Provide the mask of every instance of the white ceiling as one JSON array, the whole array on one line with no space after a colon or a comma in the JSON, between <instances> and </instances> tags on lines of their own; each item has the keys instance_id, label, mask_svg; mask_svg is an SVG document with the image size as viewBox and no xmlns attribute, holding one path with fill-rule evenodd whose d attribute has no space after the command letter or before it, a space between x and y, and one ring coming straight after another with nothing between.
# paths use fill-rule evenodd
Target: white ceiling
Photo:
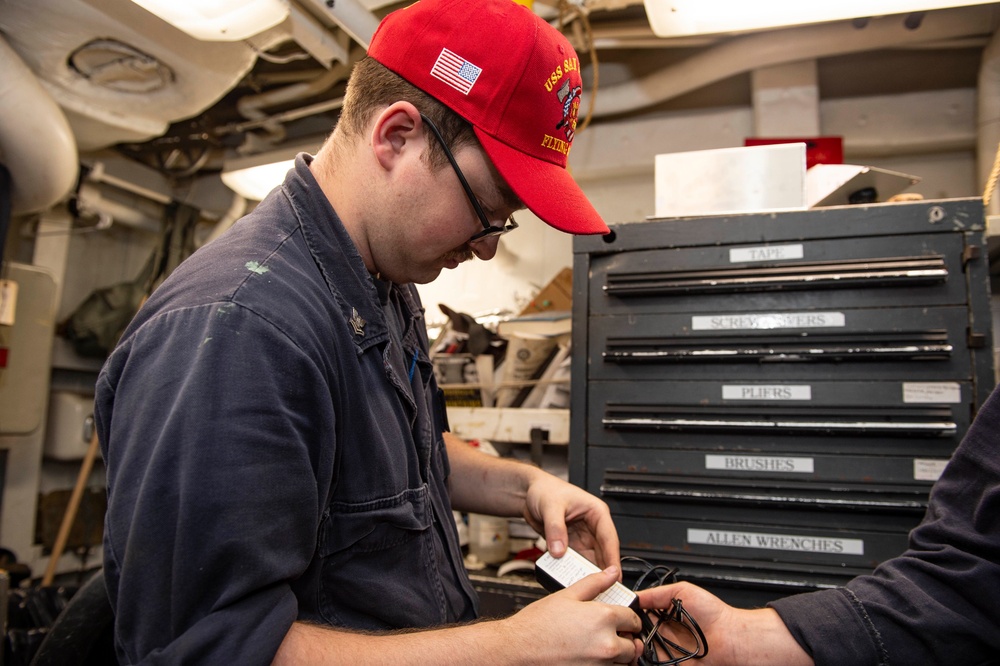
<instances>
[{"instance_id":1,"label":"white ceiling","mask_svg":"<svg viewBox=\"0 0 1000 666\"><path fill-rule=\"evenodd\" d=\"M108 148L140 161L178 180L219 169L225 155L254 153L326 133L335 121L349 65L364 52L356 33L367 30L396 5L376 0L338 0L333 11L324 0L291 0L292 16L282 24L245 42L201 42L189 37L126 0L0 0L0 32L65 113L81 154ZM637 0L582 0L582 4L563 4L563 25L558 6L536 3L535 11L564 28L587 64L584 82L599 82L584 98L580 116L584 117L594 96L592 123L645 117L667 110L749 105L753 70L804 60L816 61L820 93L825 99L976 87L981 51L1000 20L1000 4L709 38L666 40L655 37Z\"/></svg>"}]
</instances>

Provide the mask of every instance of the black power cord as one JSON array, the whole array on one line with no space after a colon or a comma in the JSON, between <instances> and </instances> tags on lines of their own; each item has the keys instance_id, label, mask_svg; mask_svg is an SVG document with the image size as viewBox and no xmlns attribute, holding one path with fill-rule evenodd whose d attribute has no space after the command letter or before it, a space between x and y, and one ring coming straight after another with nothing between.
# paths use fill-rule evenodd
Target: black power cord
<instances>
[{"instance_id":1,"label":"black power cord","mask_svg":"<svg viewBox=\"0 0 1000 666\"><path fill-rule=\"evenodd\" d=\"M680 599L674 597L669 608L664 610L648 609L641 613L643 653L638 662L640 666L672 666L691 659L700 659L708 655L708 645L704 634L697 622L684 607ZM679 570L675 567L652 564L641 558L628 556L621 558L622 563L634 563L643 569L632 589L636 592L677 582L676 576ZM661 628L669 629L674 638L669 638L661 632Z\"/></svg>"}]
</instances>

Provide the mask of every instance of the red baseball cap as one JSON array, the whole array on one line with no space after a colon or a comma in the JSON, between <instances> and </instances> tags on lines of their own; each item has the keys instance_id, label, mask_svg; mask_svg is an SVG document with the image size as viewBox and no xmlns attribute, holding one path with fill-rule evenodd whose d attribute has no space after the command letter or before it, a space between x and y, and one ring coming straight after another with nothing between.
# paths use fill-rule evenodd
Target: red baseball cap
<instances>
[{"instance_id":1,"label":"red baseball cap","mask_svg":"<svg viewBox=\"0 0 1000 666\"><path fill-rule=\"evenodd\" d=\"M565 167L576 127L582 89L579 57L564 36L529 9L510 0L420 0L414 4L386 15L371 40L368 55L459 114L474 127L475 134L501 176L524 204L551 227L574 234L604 234L610 231Z\"/></svg>"}]
</instances>

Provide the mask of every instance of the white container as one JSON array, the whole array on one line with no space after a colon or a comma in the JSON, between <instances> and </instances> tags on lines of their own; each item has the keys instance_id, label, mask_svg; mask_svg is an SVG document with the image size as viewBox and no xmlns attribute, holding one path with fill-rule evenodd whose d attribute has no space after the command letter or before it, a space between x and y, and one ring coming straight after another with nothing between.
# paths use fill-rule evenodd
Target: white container
<instances>
[{"instance_id":1,"label":"white container","mask_svg":"<svg viewBox=\"0 0 1000 666\"><path fill-rule=\"evenodd\" d=\"M509 525L506 518L470 513L469 518L469 552L482 562L488 564L497 564L507 561L510 557Z\"/></svg>"},{"instance_id":2,"label":"white container","mask_svg":"<svg viewBox=\"0 0 1000 666\"><path fill-rule=\"evenodd\" d=\"M701 150L656 155L654 168L655 190L655 216L659 218L791 210L804 210L806 206L806 143L781 144Z\"/></svg>"},{"instance_id":3,"label":"white container","mask_svg":"<svg viewBox=\"0 0 1000 666\"><path fill-rule=\"evenodd\" d=\"M50 395L48 421L43 448L45 457L65 461L82 460L87 453L94 409L94 396L84 395L69 391L55 390Z\"/></svg>"}]
</instances>

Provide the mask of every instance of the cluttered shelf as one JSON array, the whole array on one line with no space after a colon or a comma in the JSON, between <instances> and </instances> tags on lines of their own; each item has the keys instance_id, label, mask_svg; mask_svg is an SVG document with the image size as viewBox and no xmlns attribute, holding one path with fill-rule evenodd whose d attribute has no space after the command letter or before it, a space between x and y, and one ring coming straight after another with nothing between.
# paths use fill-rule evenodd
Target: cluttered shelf
<instances>
[{"instance_id":1,"label":"cluttered shelf","mask_svg":"<svg viewBox=\"0 0 1000 666\"><path fill-rule=\"evenodd\" d=\"M444 305L438 306L449 318L449 323L432 345L431 355L447 407L451 431L464 439L483 439L497 442L565 445L569 443L569 412L571 333L571 270L564 268L528 307L515 316L492 322L454 311Z\"/></svg>"},{"instance_id":2,"label":"cluttered shelf","mask_svg":"<svg viewBox=\"0 0 1000 666\"><path fill-rule=\"evenodd\" d=\"M509 442L569 444L570 346L569 313L560 313L544 323L557 323L557 332L539 333L505 327L506 322L500 323L502 346L497 346L503 354L477 353L437 354L435 358L447 407L451 431L462 438ZM533 319L527 323L538 323Z\"/></svg>"}]
</instances>

